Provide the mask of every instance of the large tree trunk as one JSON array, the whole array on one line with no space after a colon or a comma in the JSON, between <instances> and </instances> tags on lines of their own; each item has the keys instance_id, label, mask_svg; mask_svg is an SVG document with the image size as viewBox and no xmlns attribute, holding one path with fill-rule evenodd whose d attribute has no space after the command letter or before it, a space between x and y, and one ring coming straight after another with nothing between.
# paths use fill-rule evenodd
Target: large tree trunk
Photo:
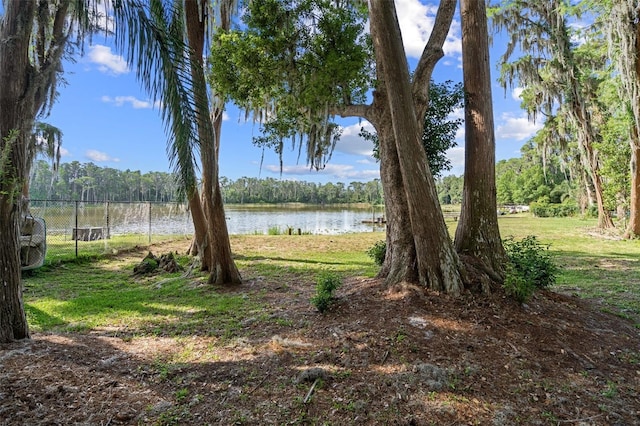
<instances>
[{"instance_id":1,"label":"large tree trunk","mask_svg":"<svg viewBox=\"0 0 640 426\"><path fill-rule=\"evenodd\" d=\"M402 282L417 282L416 255L411 227L407 225L406 220L409 216L408 205L402 179L399 160L395 146L393 128L384 83L381 79L378 79L378 90L374 94L373 109L379 113L373 123L377 132L379 143L380 169L381 181L385 197L386 237L386 253L384 261L378 274L379 278L385 278L386 285L391 285Z\"/></svg>"},{"instance_id":2,"label":"large tree trunk","mask_svg":"<svg viewBox=\"0 0 640 426\"><path fill-rule=\"evenodd\" d=\"M458 253L476 259L482 267L483 271L489 276L490 281L502 282L506 257L498 227L495 176L495 142L489 56L487 21L485 2L474 0L461 0L463 69L463 75L465 94L465 166L462 208L455 238L455 246ZM485 285L485 291L490 289Z\"/></svg>"},{"instance_id":3,"label":"large tree trunk","mask_svg":"<svg viewBox=\"0 0 640 426\"><path fill-rule=\"evenodd\" d=\"M459 294L463 288L459 260L448 233L438 201L434 181L429 169L425 153L420 140L420 129L412 96L412 89L394 3L386 0L371 0L370 5L371 30L378 66L382 67L381 71L387 88L388 104L391 114L395 146L397 153L409 210L409 221L416 250L417 270L420 284L434 290L455 294ZM389 144L385 149L393 150L389 140L380 139L380 144Z\"/></svg>"},{"instance_id":4,"label":"large tree trunk","mask_svg":"<svg viewBox=\"0 0 640 426\"><path fill-rule=\"evenodd\" d=\"M198 255L201 262L200 271L210 271L211 267L212 253L211 255L212 248L209 236L207 219L205 215L199 191L193 190L192 194L188 196L188 200L189 208L194 226L194 237L188 253L193 256Z\"/></svg>"},{"instance_id":5,"label":"large tree trunk","mask_svg":"<svg viewBox=\"0 0 640 426\"><path fill-rule=\"evenodd\" d=\"M640 139L637 127L634 126L631 143L631 159L630 163L631 179L630 204L630 219L625 234L625 238L635 238L640 236Z\"/></svg>"},{"instance_id":6,"label":"large tree trunk","mask_svg":"<svg viewBox=\"0 0 640 426\"><path fill-rule=\"evenodd\" d=\"M634 117L631 141L631 158L630 165L631 175L630 220L625 235L626 238L635 238L640 236L640 109L640 102L636 98L635 102L631 102ZM640 85L640 26L637 21L633 21L635 36L635 72L630 78L633 82L628 82L633 85L634 89L631 93L637 93Z\"/></svg>"},{"instance_id":7,"label":"large tree trunk","mask_svg":"<svg viewBox=\"0 0 640 426\"><path fill-rule=\"evenodd\" d=\"M196 92L196 102L202 171L202 207L208 224L207 235L210 251L207 257L203 257L203 267L206 258L208 269L210 273L209 282L217 284L233 284L241 282L241 277L232 257L228 232L219 183L218 146L222 120L222 114L217 114L213 124L209 112L209 103L206 91L206 81L204 73L203 62L206 10L207 4L195 0L185 0L185 10L188 40L191 51L191 72Z\"/></svg>"},{"instance_id":8,"label":"large tree trunk","mask_svg":"<svg viewBox=\"0 0 640 426\"><path fill-rule=\"evenodd\" d=\"M26 173L26 148L35 116L34 104L33 77L29 57L30 42L36 5L35 0L7 2L0 26L0 106L0 239L1 243L0 248L0 343L8 342L30 337L22 297L20 254L21 190L22 184L28 177Z\"/></svg>"},{"instance_id":9,"label":"large tree trunk","mask_svg":"<svg viewBox=\"0 0 640 426\"><path fill-rule=\"evenodd\" d=\"M212 206L208 208L209 216L209 223L212 233L213 263L209 280L209 284L241 284L242 278L234 261L231 251L231 243L229 240L229 231L227 227L227 220L224 210L224 205L222 201L222 192L220 188L220 181L218 173L218 149L222 127L222 113L215 115L213 126L216 141L214 153L215 162L214 175L212 181L213 185L211 199Z\"/></svg>"}]
</instances>

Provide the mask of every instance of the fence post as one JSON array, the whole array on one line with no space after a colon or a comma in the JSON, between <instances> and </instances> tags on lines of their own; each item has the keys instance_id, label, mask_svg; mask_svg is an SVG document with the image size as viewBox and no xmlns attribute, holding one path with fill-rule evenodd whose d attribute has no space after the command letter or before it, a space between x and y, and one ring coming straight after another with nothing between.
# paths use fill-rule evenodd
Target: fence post
<instances>
[{"instance_id":1,"label":"fence post","mask_svg":"<svg viewBox=\"0 0 640 426\"><path fill-rule=\"evenodd\" d=\"M110 213L109 209L110 205L109 201L106 201L106 239L110 239Z\"/></svg>"},{"instance_id":2,"label":"fence post","mask_svg":"<svg viewBox=\"0 0 640 426\"><path fill-rule=\"evenodd\" d=\"M74 234L75 242L75 256L77 259L78 255L78 212L79 202L77 199L75 202L75 230Z\"/></svg>"},{"instance_id":3,"label":"fence post","mask_svg":"<svg viewBox=\"0 0 640 426\"><path fill-rule=\"evenodd\" d=\"M152 215L151 206L151 202L148 202L148 239L149 245L151 242L152 222Z\"/></svg>"}]
</instances>

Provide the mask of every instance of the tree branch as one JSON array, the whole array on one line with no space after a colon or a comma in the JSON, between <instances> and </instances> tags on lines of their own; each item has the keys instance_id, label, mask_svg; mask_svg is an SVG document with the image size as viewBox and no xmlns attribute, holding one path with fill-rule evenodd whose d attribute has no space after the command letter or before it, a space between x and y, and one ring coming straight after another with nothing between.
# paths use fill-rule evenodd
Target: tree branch
<instances>
[{"instance_id":1,"label":"tree branch","mask_svg":"<svg viewBox=\"0 0 640 426\"><path fill-rule=\"evenodd\" d=\"M432 31L429 39L424 49L415 71L412 86L413 99L417 118L421 125L429 103L429 85L432 73L437 63L444 55L442 47L448 34L453 18L456 7L457 0L441 0Z\"/></svg>"},{"instance_id":2,"label":"tree branch","mask_svg":"<svg viewBox=\"0 0 640 426\"><path fill-rule=\"evenodd\" d=\"M338 115L343 118L352 117L361 117L371 121L371 105L357 104L353 104L349 105L329 107L329 115Z\"/></svg>"}]
</instances>

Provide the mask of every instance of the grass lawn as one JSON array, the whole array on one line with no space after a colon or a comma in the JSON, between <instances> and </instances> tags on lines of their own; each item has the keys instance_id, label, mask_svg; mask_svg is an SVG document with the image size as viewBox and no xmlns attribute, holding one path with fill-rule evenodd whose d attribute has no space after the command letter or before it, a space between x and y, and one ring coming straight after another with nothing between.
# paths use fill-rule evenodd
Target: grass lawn
<instances>
[{"instance_id":1,"label":"grass lawn","mask_svg":"<svg viewBox=\"0 0 640 426\"><path fill-rule=\"evenodd\" d=\"M0 349L0 389L8 389L0 400L0 414L20 421L6 424L209 424L563 424L637 424L640 309L640 241L616 240L595 232L594 220L532 218L525 214L500 217L502 238L535 235L540 243L548 245L560 271L552 290L595 300L595 305L545 290L522 305L499 294L477 297L467 293L455 299L406 284L387 288L374 277L378 269L365 252L385 235L381 232L338 235L232 235L231 244L244 284L233 288L207 285L207 275L188 268L192 260L183 254L190 242L182 239L149 247L156 256L173 250L184 272L135 275L134 268L146 254L146 250L123 251L115 255L57 262L24 274L25 302L33 339ZM311 304L318 278L326 270L339 275L343 279L329 312L319 313ZM447 221L453 234L457 222Z\"/></svg>"},{"instance_id":2,"label":"grass lawn","mask_svg":"<svg viewBox=\"0 0 640 426\"><path fill-rule=\"evenodd\" d=\"M77 330L126 325L141 332L160 331L159 324L167 325L162 332L187 333L190 327L214 313L224 313L225 322L217 328L233 328L234 318L247 314L244 310L260 309L237 296L225 296L203 284L204 278L183 278L180 273L156 279L133 278L134 260L105 259L68 261L59 267L50 266L25 275L25 300L32 330L43 331L58 329ZM502 216L499 221L503 238L512 236L517 239L535 234L542 243L548 244L560 268L555 290L602 301L602 309L640 323L640 242L606 238L595 231L595 221L573 218L534 218L527 215ZM330 269L346 276L374 276L377 269L365 251L384 236L381 232L335 235L233 235L231 241L237 264L245 276L257 275L273 279L286 275L315 276L324 269ZM184 256L177 259L186 267L190 260ZM456 223L449 221L452 234ZM184 321L185 314L190 320Z\"/></svg>"}]
</instances>

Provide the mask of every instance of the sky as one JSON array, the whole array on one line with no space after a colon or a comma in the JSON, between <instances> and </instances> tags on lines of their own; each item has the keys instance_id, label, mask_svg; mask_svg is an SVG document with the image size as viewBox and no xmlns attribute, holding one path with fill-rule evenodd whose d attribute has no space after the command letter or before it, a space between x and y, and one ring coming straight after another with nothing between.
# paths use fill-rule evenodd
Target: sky
<instances>
[{"instance_id":1,"label":"sky","mask_svg":"<svg viewBox=\"0 0 640 426\"><path fill-rule=\"evenodd\" d=\"M113 47L113 41L97 35L85 48L84 55L64 64L66 84L58 88L59 96L49 117L42 119L63 131L62 162L76 161L124 170L156 171L169 172L171 168L166 151L166 132L158 110L135 78L135 73ZM306 156L286 141L282 168L277 154L254 147L251 137L259 135L259 124L244 121L244 114L230 103L226 109L221 135L220 162L220 175L233 180L243 177L290 179L321 183L338 182L368 181L379 177L379 166L371 156L372 145L358 136L361 127L372 128L366 121L337 119L343 128L342 137L326 167L321 171L312 170L305 162ZM541 127L541 123L531 123L519 106L518 88L506 91L499 86L496 80L498 69L495 63L507 46L503 38L496 36L490 51L493 95L497 161L519 156L521 146ZM414 64L424 48L432 27L438 2L423 0L395 0L406 52L410 64ZM460 16L456 16L444 48L445 54L434 70L433 81L442 82L447 80L462 81ZM464 165L464 132L461 128L456 139L458 146L447 152L453 166L449 174L462 175ZM456 111L457 116L463 116L463 111Z\"/></svg>"}]
</instances>

